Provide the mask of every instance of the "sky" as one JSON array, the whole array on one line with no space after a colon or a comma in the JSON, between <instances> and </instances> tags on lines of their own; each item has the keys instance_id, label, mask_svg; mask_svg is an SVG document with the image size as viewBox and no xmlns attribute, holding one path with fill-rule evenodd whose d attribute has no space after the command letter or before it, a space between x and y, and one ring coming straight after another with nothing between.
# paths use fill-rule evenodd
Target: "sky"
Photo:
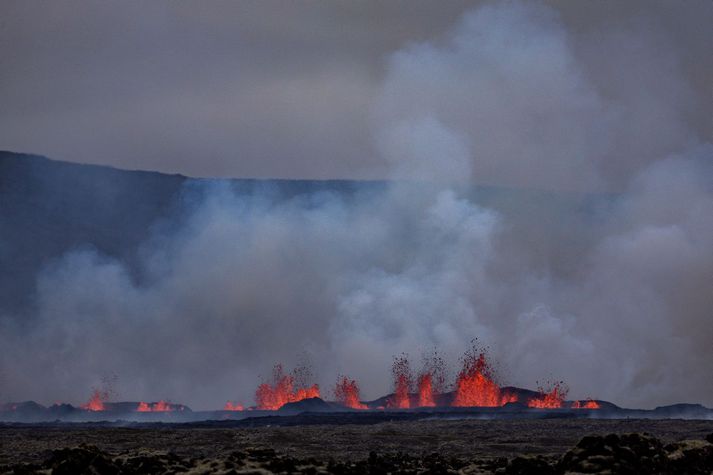
<instances>
[{"instance_id":1,"label":"sky","mask_svg":"<svg viewBox=\"0 0 713 475\"><path fill-rule=\"evenodd\" d=\"M0 149L36 153L63 160L209 177L336 178L389 178L393 168L374 139L383 125L377 119L385 87L393 76L393 54L420 43L447 44L449 32L463 14L485 3L469 1L314 2L250 1L68 1L4 0L0 6ZM640 90L655 97L650 115L671 114L665 96L676 95L676 108L686 128L709 141L713 135L713 67L710 55L713 38L713 5L706 0L621 2L605 0L595 2L549 1L567 35L567 47L595 90L605 98ZM521 175L533 173L493 164L505 150L486 149L482 159L485 165L476 168L471 179L479 183L564 188L561 180L526 179ZM608 174L630 174L631 170L615 152L598 150ZM592 177L579 177L570 188L608 187L618 183L593 183ZM640 154L662 151L678 139L666 136L664 144L654 143ZM535 136L518 138L519 147L529 147ZM520 129L508 120L492 126ZM475 125L486 130L483 119L474 118ZM504 107L497 101L484 107Z\"/></svg>"},{"instance_id":2,"label":"sky","mask_svg":"<svg viewBox=\"0 0 713 475\"><path fill-rule=\"evenodd\" d=\"M248 403L256 383L276 361L289 362L306 349L326 389L337 373L357 377L367 398L383 396L390 386L389 361L394 354L440 348L454 362L475 337L492 349L508 384L532 388L547 378L571 383L573 397L598 397L635 408L690 401L713 405L713 324L713 252L713 2L599 1L425 2L1 2L0 7L0 148L48 155L52 158L214 177L390 179L379 193L312 193L282 201L265 189L246 197L210 180L187 212L183 227L141 243L141 282L127 263L90 249L72 249L39 272L31 314L21 329L0 333L0 363L14 398L79 401L108 370L118 373L125 398L173 398L201 408L219 407L228 395ZM502 201L490 207L465 191L471 183L505 186Z\"/></svg>"}]
</instances>

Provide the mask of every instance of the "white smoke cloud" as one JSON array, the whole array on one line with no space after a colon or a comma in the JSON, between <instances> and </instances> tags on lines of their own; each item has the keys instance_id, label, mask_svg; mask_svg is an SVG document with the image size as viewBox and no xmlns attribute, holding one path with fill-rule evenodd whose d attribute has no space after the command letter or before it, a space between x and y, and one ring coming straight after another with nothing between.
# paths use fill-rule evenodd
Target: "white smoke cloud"
<instances>
[{"instance_id":1,"label":"white smoke cloud","mask_svg":"<svg viewBox=\"0 0 713 475\"><path fill-rule=\"evenodd\" d=\"M104 373L117 372L121 396L127 399L173 398L198 407L217 407L227 399L250 401L260 374L266 375L275 361L292 362L301 351L309 351L326 394L339 371L357 378L368 398L388 392L390 356L406 351L417 361L419 352L436 345L455 359L475 336L492 348L506 383L532 387L537 380L565 379L576 397L604 397L619 404L645 406L684 401L713 403L711 307L713 274L713 149L686 128L687 86L668 66L676 62L647 54L658 44L646 35L633 37L639 47L616 50L616 74L591 70L604 53L596 46L586 48L563 27L555 12L535 2L486 5L466 15L446 38L406 47L392 56L374 114L375 140L382 155L393 164L395 177L429 183L391 185L385 190L362 191L352 196L323 192L282 200L267 192L244 196L218 183L207 186L184 228L178 234L158 236L144 247L147 282L138 285L123 264L86 249L70 253L39 276L37 313L28 325L0 332L4 371L12 398L58 398L77 402ZM514 190L483 205L462 185L473 177L530 188L624 190L614 195L543 194ZM620 80L644 72L657 75L680 94L658 96L651 81ZM616 33L626 44L635 34Z\"/></svg>"},{"instance_id":2,"label":"white smoke cloud","mask_svg":"<svg viewBox=\"0 0 713 475\"><path fill-rule=\"evenodd\" d=\"M615 31L608 35L581 38L570 35L555 11L537 2L509 2L484 6L467 14L445 39L438 41L411 45L393 55L376 112L379 133L425 119L440 125L442 133L462 138L461 148L469 150L473 157L471 168L473 176L482 182L566 190L594 190L620 185L636 173L637 169L685 146L691 138L685 123L685 109L691 107L690 90L676 68L675 56L643 26L631 32ZM412 152L414 172L423 171L422 158ZM432 171L439 168L440 158L431 153ZM414 130L412 141L401 139L406 144L417 143L420 131ZM408 147L400 154L387 151L387 155L407 155Z\"/></svg>"}]
</instances>

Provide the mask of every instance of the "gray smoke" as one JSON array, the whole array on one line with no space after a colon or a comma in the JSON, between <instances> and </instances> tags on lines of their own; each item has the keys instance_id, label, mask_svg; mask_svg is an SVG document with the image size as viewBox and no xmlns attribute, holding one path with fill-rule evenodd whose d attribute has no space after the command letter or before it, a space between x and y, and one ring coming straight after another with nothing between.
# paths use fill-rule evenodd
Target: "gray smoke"
<instances>
[{"instance_id":1,"label":"gray smoke","mask_svg":"<svg viewBox=\"0 0 713 475\"><path fill-rule=\"evenodd\" d=\"M0 332L1 372L9 383L5 398L81 401L104 374L117 373L122 399L173 399L199 408L218 407L230 398L250 402L256 384L277 360L289 364L307 351L327 396L338 372L358 379L366 397L378 397L389 391L391 356L406 351L417 361L420 352L436 346L455 360L474 337L490 347L506 384L533 387L538 380L564 379L575 397L592 396L639 408L687 400L713 405L713 327L710 322L713 299L713 150L687 122L697 104L692 90L677 69L675 52L660 47L662 39L645 27L586 36L571 34L553 9L535 2L485 5L465 15L446 36L407 46L390 56L381 92L372 101L375 146L399 179L385 190L365 190L350 197L325 191L281 201L268 192L245 197L218 181L207 184L180 233L156 236L143 246L145 281L138 285L124 265L88 249L71 252L38 276L37 310L30 324ZM493 199L486 207L466 186L474 181L506 183L527 191L525 200ZM541 195L533 189L554 190Z\"/></svg>"}]
</instances>

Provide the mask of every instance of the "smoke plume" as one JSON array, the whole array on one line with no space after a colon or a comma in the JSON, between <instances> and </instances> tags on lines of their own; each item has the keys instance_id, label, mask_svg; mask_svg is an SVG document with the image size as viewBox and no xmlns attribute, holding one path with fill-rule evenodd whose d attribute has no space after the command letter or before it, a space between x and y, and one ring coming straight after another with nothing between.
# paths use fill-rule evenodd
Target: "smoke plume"
<instances>
[{"instance_id":1,"label":"smoke plume","mask_svg":"<svg viewBox=\"0 0 713 475\"><path fill-rule=\"evenodd\" d=\"M71 251L38 275L36 307L23 325L6 323L0 334L0 372L8 383L4 398L80 401L104 374L117 373L121 398L140 400L168 398L200 408L219 407L228 399L251 402L256 385L277 360L289 364L306 351L324 388L331 387L339 373L358 380L364 398L381 397L390 387L391 357L406 351L414 358L436 346L455 362L474 336L490 347L506 384L529 387L549 378L567 381L573 398L596 397L639 408L685 401L713 404L713 326L710 321L713 298L713 149L687 124L696 99L677 67L675 52L659 47L665 40L646 27L587 36L571 33L552 8L531 1L488 4L466 14L445 37L406 46L389 57L380 94L372 99L375 148L392 167L394 181L385 188L365 188L353 193L318 192L285 199L268 189L247 195L218 180L192 182L187 188L186 224L171 234L159 232L142 247L142 271L147 277L138 282L124 264L88 248ZM471 187L473 182L507 184L511 189L485 199Z\"/></svg>"}]
</instances>

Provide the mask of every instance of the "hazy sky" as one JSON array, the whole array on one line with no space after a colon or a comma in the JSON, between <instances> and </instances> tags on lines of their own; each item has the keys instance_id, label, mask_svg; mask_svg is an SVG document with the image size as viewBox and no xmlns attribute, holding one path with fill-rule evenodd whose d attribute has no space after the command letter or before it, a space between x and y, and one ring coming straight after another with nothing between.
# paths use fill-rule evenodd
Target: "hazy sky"
<instances>
[{"instance_id":1,"label":"hazy sky","mask_svg":"<svg viewBox=\"0 0 713 475\"><path fill-rule=\"evenodd\" d=\"M416 0L383 2L305 1L67 1L3 0L0 4L0 149L38 153L65 160L180 173L196 176L346 178L385 177L390 168L374 140L381 123L373 118L389 74L389 62L395 52L417 42L443 43L464 12L484 3L467 1L429 2ZM708 142L712 138L713 28L713 1L660 2L642 1L549 2L560 14L572 53L601 95L636 88L637 81L658 97L680 93L659 80L659 70L675 69L688 98L676 103L686 127ZM499 166L476 168L475 182L522 185L522 178ZM677 64L657 64L659 53ZM607 164L620 161L610 153Z\"/></svg>"}]
</instances>

